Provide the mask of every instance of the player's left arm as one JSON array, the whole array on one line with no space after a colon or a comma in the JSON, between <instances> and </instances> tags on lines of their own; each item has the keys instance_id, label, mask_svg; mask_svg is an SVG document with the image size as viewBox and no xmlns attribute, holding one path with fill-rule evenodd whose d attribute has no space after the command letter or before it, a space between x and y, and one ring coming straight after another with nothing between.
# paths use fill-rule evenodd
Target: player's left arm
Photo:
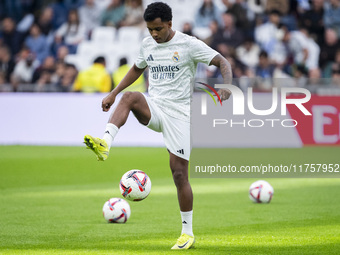
<instances>
[{"instance_id":1,"label":"player's left arm","mask_svg":"<svg viewBox=\"0 0 340 255\"><path fill-rule=\"evenodd\" d=\"M224 84L231 84L232 82L232 69L230 64L228 60L224 58L221 54L217 54L211 61L209 65L213 65L219 68L222 76L223 78ZM222 101L226 100L230 97L231 93L232 92L228 89L220 89L218 92L219 95Z\"/></svg>"}]
</instances>

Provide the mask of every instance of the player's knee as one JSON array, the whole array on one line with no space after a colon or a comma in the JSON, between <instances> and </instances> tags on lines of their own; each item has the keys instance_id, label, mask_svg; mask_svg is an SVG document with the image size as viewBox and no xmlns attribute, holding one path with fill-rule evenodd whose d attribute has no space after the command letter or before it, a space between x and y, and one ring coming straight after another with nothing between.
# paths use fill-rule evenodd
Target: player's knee
<instances>
[{"instance_id":1,"label":"player's knee","mask_svg":"<svg viewBox=\"0 0 340 255\"><path fill-rule=\"evenodd\" d=\"M136 92L132 92L128 91L124 93L122 97L121 101L126 104L131 106L134 105L137 100L137 97Z\"/></svg>"},{"instance_id":2,"label":"player's knee","mask_svg":"<svg viewBox=\"0 0 340 255\"><path fill-rule=\"evenodd\" d=\"M180 186L187 182L188 181L188 177L184 172L183 170L176 170L172 171L173 178L176 186Z\"/></svg>"}]
</instances>

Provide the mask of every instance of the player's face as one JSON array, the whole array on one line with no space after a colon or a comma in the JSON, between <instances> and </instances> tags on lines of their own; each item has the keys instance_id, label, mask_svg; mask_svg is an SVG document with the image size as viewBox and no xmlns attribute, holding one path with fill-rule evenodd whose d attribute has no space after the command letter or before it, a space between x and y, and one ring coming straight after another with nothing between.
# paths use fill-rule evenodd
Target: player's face
<instances>
[{"instance_id":1,"label":"player's face","mask_svg":"<svg viewBox=\"0 0 340 255\"><path fill-rule=\"evenodd\" d=\"M153 38L157 43L163 43L168 41L171 39L171 35L172 29L171 30L172 24L172 22L170 21L166 22L162 22L160 18L156 18L156 19L150 22L146 22L148 30Z\"/></svg>"}]
</instances>

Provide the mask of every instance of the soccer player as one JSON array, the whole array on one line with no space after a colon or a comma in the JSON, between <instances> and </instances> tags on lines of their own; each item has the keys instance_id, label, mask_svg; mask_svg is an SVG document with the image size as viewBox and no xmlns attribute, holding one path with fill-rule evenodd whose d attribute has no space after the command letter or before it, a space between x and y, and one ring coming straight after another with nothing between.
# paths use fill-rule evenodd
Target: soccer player
<instances>
[{"instance_id":1,"label":"soccer player","mask_svg":"<svg viewBox=\"0 0 340 255\"><path fill-rule=\"evenodd\" d=\"M219 67L225 83L231 85L232 75L231 66L227 60L200 40L177 31L172 30L172 10L166 3L156 2L147 6L144 14L144 18L151 36L144 39L141 46L140 53L134 65L119 84L102 102L102 108L106 113L113 104L118 93L130 85L149 67L149 97L139 92L125 92L110 118L102 139L86 135L84 139L87 147L94 151L99 161L107 160L111 144L119 129L126 121L131 110L140 123L157 132L162 132L165 144L168 150L170 159L170 166L177 191L182 223L182 231L181 235L172 249L188 249L192 247L195 241L192 226L192 218L193 196L190 184L188 180L188 164L190 153L190 100L193 80L197 63L201 62ZM222 100L228 99L231 92L222 88L218 92Z\"/></svg>"}]
</instances>

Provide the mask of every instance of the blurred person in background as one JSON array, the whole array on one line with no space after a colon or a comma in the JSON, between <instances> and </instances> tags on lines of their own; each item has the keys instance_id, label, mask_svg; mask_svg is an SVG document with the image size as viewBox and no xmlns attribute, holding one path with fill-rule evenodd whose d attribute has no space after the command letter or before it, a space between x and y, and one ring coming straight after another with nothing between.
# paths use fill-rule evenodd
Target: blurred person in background
<instances>
[{"instance_id":1,"label":"blurred person in background","mask_svg":"<svg viewBox=\"0 0 340 255\"><path fill-rule=\"evenodd\" d=\"M43 71L40 76L38 80L35 83L34 92L52 92L49 86L52 82L51 80L52 76L52 73L48 71Z\"/></svg>"},{"instance_id":2,"label":"blurred person in background","mask_svg":"<svg viewBox=\"0 0 340 255\"><path fill-rule=\"evenodd\" d=\"M340 0L330 0L325 3L324 19L324 24L326 28L331 28L335 30L337 34L338 38L340 38Z\"/></svg>"},{"instance_id":3,"label":"blurred person in background","mask_svg":"<svg viewBox=\"0 0 340 255\"><path fill-rule=\"evenodd\" d=\"M95 0L85 0L85 4L79 8L79 14L80 22L85 26L87 39L88 38L89 38L93 29L99 26L100 26L100 20L101 14L102 12L100 8L96 5Z\"/></svg>"},{"instance_id":4,"label":"blurred person in background","mask_svg":"<svg viewBox=\"0 0 340 255\"><path fill-rule=\"evenodd\" d=\"M236 55L239 60L245 65L250 68L253 68L258 64L259 60L260 47L256 44L252 38L246 38L243 44L236 48Z\"/></svg>"},{"instance_id":5,"label":"blurred person in background","mask_svg":"<svg viewBox=\"0 0 340 255\"><path fill-rule=\"evenodd\" d=\"M21 49L24 38L24 34L21 33L16 30L16 26L15 21L11 18L7 17L3 19L2 24L2 31L0 35L1 40L3 44L9 48L12 56L15 56L20 50Z\"/></svg>"},{"instance_id":6,"label":"blurred person in background","mask_svg":"<svg viewBox=\"0 0 340 255\"><path fill-rule=\"evenodd\" d=\"M243 43L244 37L243 33L235 27L234 19L233 15L232 15L228 13L224 13L222 16L224 26L223 28L219 28L217 33L214 35L211 46L213 49L217 49L217 51L220 51L219 47L220 44L224 44L230 47L236 48L237 47Z\"/></svg>"},{"instance_id":7,"label":"blurred person in background","mask_svg":"<svg viewBox=\"0 0 340 255\"><path fill-rule=\"evenodd\" d=\"M130 69L131 67L132 66L128 65L127 59L124 57L120 59L120 61L119 66L116 71L112 74L113 82L114 87L116 87L124 77ZM124 90L125 91L131 91L146 92L146 88L144 76L142 74L135 82Z\"/></svg>"},{"instance_id":8,"label":"blurred person in background","mask_svg":"<svg viewBox=\"0 0 340 255\"><path fill-rule=\"evenodd\" d=\"M112 0L109 6L106 8L102 14L101 20L101 24L105 26L112 26L118 28L120 27L122 21L124 20L126 13L125 5L123 4L121 0Z\"/></svg>"},{"instance_id":9,"label":"blurred person in background","mask_svg":"<svg viewBox=\"0 0 340 255\"><path fill-rule=\"evenodd\" d=\"M33 54L35 54L37 60L41 63L43 63L43 62L48 55L49 53L49 44L48 44L46 36L42 34L40 29L38 25L37 24L33 24L30 29L29 35L26 37L25 42L26 47L28 47Z\"/></svg>"},{"instance_id":10,"label":"blurred person in background","mask_svg":"<svg viewBox=\"0 0 340 255\"><path fill-rule=\"evenodd\" d=\"M303 65L309 70L313 69L318 68L320 48L313 39L309 37L308 30L303 27L296 31L290 31L286 30L282 40L285 45L287 50L288 58L292 58L293 62L297 65Z\"/></svg>"},{"instance_id":11,"label":"blurred person in background","mask_svg":"<svg viewBox=\"0 0 340 255\"><path fill-rule=\"evenodd\" d=\"M268 14L274 10L279 12L280 14L280 22L285 25L291 30L293 30L297 29L296 11L294 9L294 5L296 10L296 4L297 6L296 0L267 0L265 9Z\"/></svg>"},{"instance_id":12,"label":"blurred person in background","mask_svg":"<svg viewBox=\"0 0 340 255\"><path fill-rule=\"evenodd\" d=\"M12 86L10 85L10 81L11 73L13 72L15 64L12 58L11 57L9 49L5 46L0 46L0 92L11 92L12 90Z\"/></svg>"},{"instance_id":13,"label":"blurred person in background","mask_svg":"<svg viewBox=\"0 0 340 255\"><path fill-rule=\"evenodd\" d=\"M340 47L340 43L335 29L328 28L325 30L324 37L324 43L321 47L320 55L319 60L319 65L322 69L326 68L329 63L334 62L336 54L336 53Z\"/></svg>"},{"instance_id":14,"label":"blurred person in background","mask_svg":"<svg viewBox=\"0 0 340 255\"><path fill-rule=\"evenodd\" d=\"M259 55L259 62L255 68L255 74L258 79L257 85L257 89L260 91L269 91L271 90L273 85L273 81L272 80L275 68L276 68L275 65L271 64L269 58L268 53L262 50Z\"/></svg>"},{"instance_id":15,"label":"blurred person in background","mask_svg":"<svg viewBox=\"0 0 340 255\"><path fill-rule=\"evenodd\" d=\"M61 26L56 32L55 36L56 50L62 45L66 45L69 49L69 53L72 54L76 53L77 47L81 41L82 42L86 37L86 31L85 26L79 21L78 11L75 9L69 11L68 17L68 21Z\"/></svg>"},{"instance_id":16,"label":"blurred person in background","mask_svg":"<svg viewBox=\"0 0 340 255\"><path fill-rule=\"evenodd\" d=\"M185 35L186 34L190 36L194 36L193 35L192 29L193 30L192 26L190 22L184 22L182 27L182 31Z\"/></svg>"},{"instance_id":17,"label":"blurred person in background","mask_svg":"<svg viewBox=\"0 0 340 255\"><path fill-rule=\"evenodd\" d=\"M219 26L217 21L215 20L213 20L209 25L210 34L211 35L207 37L207 38L203 40L207 45L211 46L214 38L216 37L216 35L219 31Z\"/></svg>"},{"instance_id":18,"label":"blurred person in background","mask_svg":"<svg viewBox=\"0 0 340 255\"><path fill-rule=\"evenodd\" d=\"M67 46L63 45L64 46L60 46L57 51L56 55L56 59L57 61L61 61L63 62L65 61L65 57L69 54L69 50Z\"/></svg>"},{"instance_id":19,"label":"blurred person in background","mask_svg":"<svg viewBox=\"0 0 340 255\"><path fill-rule=\"evenodd\" d=\"M258 18L263 16L265 12L266 2L266 0L247 0L247 5L248 9L252 16L254 16L254 19L258 19Z\"/></svg>"},{"instance_id":20,"label":"blurred person in background","mask_svg":"<svg viewBox=\"0 0 340 255\"><path fill-rule=\"evenodd\" d=\"M275 45L280 39L281 38L278 38L280 31L279 27L280 23L281 16L280 12L276 10L272 10L269 14L269 18L267 22L256 27L254 32L255 40L260 46L261 48L269 54L271 53Z\"/></svg>"},{"instance_id":21,"label":"blurred person in background","mask_svg":"<svg viewBox=\"0 0 340 255\"><path fill-rule=\"evenodd\" d=\"M299 15L302 14L311 9L311 7L310 0L298 0L297 3L296 8L297 12Z\"/></svg>"},{"instance_id":22,"label":"blurred person in background","mask_svg":"<svg viewBox=\"0 0 340 255\"><path fill-rule=\"evenodd\" d=\"M56 68L55 65L55 59L51 56L47 56L49 57L46 57L43 63L34 71L32 79L32 83L37 83L37 81L41 80L42 75L45 74L45 76L43 80L46 80L47 76L46 74L49 74L50 76L54 73ZM47 83L51 83L50 78Z\"/></svg>"},{"instance_id":23,"label":"blurred person in background","mask_svg":"<svg viewBox=\"0 0 340 255\"><path fill-rule=\"evenodd\" d=\"M235 83L238 87L239 85L239 79L243 77L244 77L245 72L247 68L247 67L235 57L235 52L233 52L233 54L229 57L227 58L231 65L233 72L233 78L235 78Z\"/></svg>"},{"instance_id":24,"label":"blurred person in background","mask_svg":"<svg viewBox=\"0 0 340 255\"><path fill-rule=\"evenodd\" d=\"M52 10L53 15L52 16L52 22L53 30L56 30L63 24L67 21L68 10L64 3L64 0L54 0L49 6Z\"/></svg>"},{"instance_id":25,"label":"blurred person in background","mask_svg":"<svg viewBox=\"0 0 340 255\"><path fill-rule=\"evenodd\" d=\"M56 90L62 92L66 92L70 91L67 85L65 87L61 85L63 76L65 75L66 69L66 63L63 61L56 61L55 68L55 70L51 77L51 83L58 89ZM73 81L72 84L73 86Z\"/></svg>"},{"instance_id":26,"label":"blurred person in background","mask_svg":"<svg viewBox=\"0 0 340 255\"><path fill-rule=\"evenodd\" d=\"M26 48L24 48L20 51L19 56L19 60L15 66L14 70L11 76L11 82L13 89L13 91L17 91L19 85L22 84L28 84L32 82L33 74L35 70L39 64L32 53Z\"/></svg>"},{"instance_id":27,"label":"blurred person in background","mask_svg":"<svg viewBox=\"0 0 340 255\"><path fill-rule=\"evenodd\" d=\"M125 3L126 14L124 20L121 22L121 26L134 26L143 27L145 26L143 18L144 10L142 2L142 0L126 0Z\"/></svg>"},{"instance_id":28,"label":"blurred person in background","mask_svg":"<svg viewBox=\"0 0 340 255\"><path fill-rule=\"evenodd\" d=\"M47 7L43 9L38 17L37 17L35 22L39 27L41 31L45 36L49 36L53 30L53 10L51 7Z\"/></svg>"},{"instance_id":29,"label":"blurred person in background","mask_svg":"<svg viewBox=\"0 0 340 255\"><path fill-rule=\"evenodd\" d=\"M295 86L300 87L304 87L307 85L308 81L308 71L305 65L295 64L293 65L292 66L292 74L295 80Z\"/></svg>"},{"instance_id":30,"label":"blurred person in background","mask_svg":"<svg viewBox=\"0 0 340 255\"><path fill-rule=\"evenodd\" d=\"M53 74L52 75L51 80L52 84L56 84L55 85L59 83L66 70L66 63L63 61L56 61L55 66L55 70Z\"/></svg>"},{"instance_id":31,"label":"blurred person in background","mask_svg":"<svg viewBox=\"0 0 340 255\"><path fill-rule=\"evenodd\" d=\"M73 85L78 74L78 72L76 68L73 64L65 64L62 70L59 71L63 72L60 77L56 84L55 84L59 92L67 92L72 91ZM53 75L51 79L55 78L53 77Z\"/></svg>"},{"instance_id":32,"label":"blurred person in background","mask_svg":"<svg viewBox=\"0 0 340 255\"><path fill-rule=\"evenodd\" d=\"M99 56L94 60L93 65L89 68L83 71L79 72L79 73L73 86L73 91L80 92L90 93L101 92L110 92L112 88L112 82L110 74L105 69L106 65L106 61L103 56Z\"/></svg>"},{"instance_id":33,"label":"blurred person in background","mask_svg":"<svg viewBox=\"0 0 340 255\"><path fill-rule=\"evenodd\" d=\"M313 0L311 3L311 9L302 14L299 20L301 23L301 25L307 28L312 38L314 38L319 45L322 45L324 41L324 30L325 32L323 19L324 15L324 10L323 3L324 5L324 0Z\"/></svg>"},{"instance_id":34,"label":"blurred person in background","mask_svg":"<svg viewBox=\"0 0 340 255\"><path fill-rule=\"evenodd\" d=\"M15 66L15 63L13 59L11 56L9 48L5 46L1 46L0 49L0 71L3 76L2 78L4 83L10 83L10 78Z\"/></svg>"},{"instance_id":35,"label":"blurred person in background","mask_svg":"<svg viewBox=\"0 0 340 255\"><path fill-rule=\"evenodd\" d=\"M326 78L330 78L332 77L332 73L335 66L340 66L340 47L338 47L336 51L334 60L332 61L327 62L327 64L323 70L323 77Z\"/></svg>"},{"instance_id":36,"label":"blurred person in background","mask_svg":"<svg viewBox=\"0 0 340 255\"><path fill-rule=\"evenodd\" d=\"M308 85L309 87L314 86L314 87L319 86L323 84L323 80L321 78L321 72L320 68L317 67L309 70L308 71Z\"/></svg>"},{"instance_id":37,"label":"blurred person in background","mask_svg":"<svg viewBox=\"0 0 340 255\"><path fill-rule=\"evenodd\" d=\"M215 5L214 0L203 0L203 2L199 9L196 12L194 19L194 27L203 27L208 28L211 22L214 20L218 22L219 26L223 26L222 15L222 11Z\"/></svg>"},{"instance_id":38,"label":"blurred person in background","mask_svg":"<svg viewBox=\"0 0 340 255\"><path fill-rule=\"evenodd\" d=\"M338 63L334 63L336 64L332 65L331 74L332 72L331 76L332 80L332 85L336 86L340 88L340 64Z\"/></svg>"},{"instance_id":39,"label":"blurred person in background","mask_svg":"<svg viewBox=\"0 0 340 255\"><path fill-rule=\"evenodd\" d=\"M249 30L251 29L251 24L248 18L248 10L247 3L243 0L229 1L231 0L222 0L223 3L226 7L226 12L232 14L235 19L235 27L242 30L244 34L248 36L252 36L253 32L253 31Z\"/></svg>"},{"instance_id":40,"label":"blurred person in background","mask_svg":"<svg viewBox=\"0 0 340 255\"><path fill-rule=\"evenodd\" d=\"M255 68L255 73L257 77L266 78L272 78L275 67L275 66L271 64L268 55L268 53L262 50L259 55L259 61Z\"/></svg>"}]
</instances>

